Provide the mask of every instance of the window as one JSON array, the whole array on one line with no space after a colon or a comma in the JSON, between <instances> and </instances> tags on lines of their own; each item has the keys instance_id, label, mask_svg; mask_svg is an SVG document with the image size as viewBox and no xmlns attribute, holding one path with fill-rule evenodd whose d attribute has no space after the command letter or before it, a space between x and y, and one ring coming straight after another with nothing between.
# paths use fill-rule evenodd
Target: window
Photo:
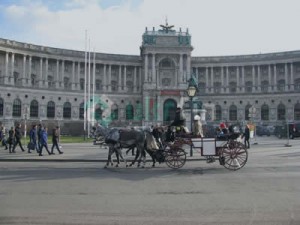
<instances>
[{"instance_id":1,"label":"window","mask_svg":"<svg viewBox=\"0 0 300 225\"><path fill-rule=\"evenodd\" d=\"M38 102L36 100L32 100L30 104L30 117L38 117L38 113L39 109Z\"/></svg>"},{"instance_id":2,"label":"window","mask_svg":"<svg viewBox=\"0 0 300 225\"><path fill-rule=\"evenodd\" d=\"M35 74L31 74L31 86L34 87L37 81L36 80L36 75Z\"/></svg>"},{"instance_id":3,"label":"window","mask_svg":"<svg viewBox=\"0 0 300 225\"><path fill-rule=\"evenodd\" d=\"M131 105L127 105L126 108L126 120L132 120L133 118L133 114L134 116L133 111L133 106Z\"/></svg>"},{"instance_id":4,"label":"window","mask_svg":"<svg viewBox=\"0 0 300 225\"><path fill-rule=\"evenodd\" d=\"M250 114L250 110L249 110L251 107L252 106L248 104L245 108L245 118L244 116L245 120L249 120L252 118L248 115Z\"/></svg>"},{"instance_id":5,"label":"window","mask_svg":"<svg viewBox=\"0 0 300 225\"><path fill-rule=\"evenodd\" d=\"M0 98L0 116L3 116L4 112L4 103L2 98Z\"/></svg>"},{"instance_id":6,"label":"window","mask_svg":"<svg viewBox=\"0 0 300 225\"><path fill-rule=\"evenodd\" d=\"M297 103L294 107L294 120L300 120L300 103ZM1 107L1 104L0 106ZM1 111L0 112L1 114ZM1 110L1 108L0 109Z\"/></svg>"},{"instance_id":7,"label":"window","mask_svg":"<svg viewBox=\"0 0 300 225\"><path fill-rule=\"evenodd\" d=\"M84 88L85 82L83 78L81 78L80 81L80 90L84 90Z\"/></svg>"},{"instance_id":8,"label":"window","mask_svg":"<svg viewBox=\"0 0 300 225\"><path fill-rule=\"evenodd\" d=\"M84 103L81 103L79 109L79 119L84 119Z\"/></svg>"},{"instance_id":9,"label":"window","mask_svg":"<svg viewBox=\"0 0 300 225\"><path fill-rule=\"evenodd\" d=\"M237 107L235 105L231 105L229 109L229 120L232 121L236 121L237 119Z\"/></svg>"},{"instance_id":10,"label":"window","mask_svg":"<svg viewBox=\"0 0 300 225\"><path fill-rule=\"evenodd\" d=\"M251 93L252 91L252 82L251 81L247 81L245 84L245 90L247 93Z\"/></svg>"},{"instance_id":11,"label":"window","mask_svg":"<svg viewBox=\"0 0 300 225\"><path fill-rule=\"evenodd\" d=\"M53 77L52 76L48 76L47 78L48 84L49 89L50 88L53 87Z\"/></svg>"},{"instance_id":12,"label":"window","mask_svg":"<svg viewBox=\"0 0 300 225\"><path fill-rule=\"evenodd\" d=\"M237 86L236 82L230 82L229 87L230 93L235 93L237 88Z\"/></svg>"},{"instance_id":13,"label":"window","mask_svg":"<svg viewBox=\"0 0 300 225\"><path fill-rule=\"evenodd\" d=\"M114 91L118 91L118 85L116 81L111 81L111 90Z\"/></svg>"},{"instance_id":14,"label":"window","mask_svg":"<svg viewBox=\"0 0 300 225\"><path fill-rule=\"evenodd\" d=\"M280 120L285 120L285 116L286 112L285 105L281 104L279 104L277 108L277 119Z\"/></svg>"},{"instance_id":15,"label":"window","mask_svg":"<svg viewBox=\"0 0 300 225\"><path fill-rule=\"evenodd\" d=\"M221 121L222 119L222 109L220 105L216 105L215 110L215 114L216 118L214 118L218 121Z\"/></svg>"},{"instance_id":16,"label":"window","mask_svg":"<svg viewBox=\"0 0 300 225\"><path fill-rule=\"evenodd\" d=\"M214 85L214 92L216 93L220 93L221 91L221 83L219 82L215 82Z\"/></svg>"},{"instance_id":17,"label":"window","mask_svg":"<svg viewBox=\"0 0 300 225\"><path fill-rule=\"evenodd\" d=\"M263 82L262 80L261 86L261 90L263 93L267 93L268 92L269 82L265 80Z\"/></svg>"},{"instance_id":18,"label":"window","mask_svg":"<svg viewBox=\"0 0 300 225\"><path fill-rule=\"evenodd\" d=\"M21 103L20 99L15 99L13 103L13 117L21 117Z\"/></svg>"},{"instance_id":19,"label":"window","mask_svg":"<svg viewBox=\"0 0 300 225\"><path fill-rule=\"evenodd\" d=\"M204 82L200 82L199 84L198 82L199 93L205 93L206 91L206 84Z\"/></svg>"},{"instance_id":20,"label":"window","mask_svg":"<svg viewBox=\"0 0 300 225\"><path fill-rule=\"evenodd\" d=\"M47 107L47 117L50 118L54 118L55 116L55 103L53 101L49 101L51 102L48 102Z\"/></svg>"},{"instance_id":21,"label":"window","mask_svg":"<svg viewBox=\"0 0 300 225\"><path fill-rule=\"evenodd\" d=\"M69 78L68 77L64 77L64 88L68 89L69 87Z\"/></svg>"},{"instance_id":22,"label":"window","mask_svg":"<svg viewBox=\"0 0 300 225\"><path fill-rule=\"evenodd\" d=\"M19 73L17 72L13 72L13 76L14 82L15 85L19 85Z\"/></svg>"},{"instance_id":23,"label":"window","mask_svg":"<svg viewBox=\"0 0 300 225\"><path fill-rule=\"evenodd\" d=\"M96 90L101 90L101 80L96 80L95 86Z\"/></svg>"},{"instance_id":24,"label":"window","mask_svg":"<svg viewBox=\"0 0 300 225\"><path fill-rule=\"evenodd\" d=\"M63 118L68 119L72 118L71 117L71 103L67 102L65 102L63 106Z\"/></svg>"},{"instance_id":25,"label":"window","mask_svg":"<svg viewBox=\"0 0 300 225\"><path fill-rule=\"evenodd\" d=\"M285 80L279 80L277 86L278 91L282 91L281 92L285 90Z\"/></svg>"},{"instance_id":26,"label":"window","mask_svg":"<svg viewBox=\"0 0 300 225\"><path fill-rule=\"evenodd\" d=\"M268 121L269 119L269 109L268 105L264 104L261 108L261 120Z\"/></svg>"},{"instance_id":27,"label":"window","mask_svg":"<svg viewBox=\"0 0 300 225\"><path fill-rule=\"evenodd\" d=\"M118 107L115 103L113 106L112 104L111 113L111 119L114 120L118 120Z\"/></svg>"},{"instance_id":28,"label":"window","mask_svg":"<svg viewBox=\"0 0 300 225\"><path fill-rule=\"evenodd\" d=\"M133 92L133 83L131 81L127 81L126 84L128 93L129 92Z\"/></svg>"}]
</instances>

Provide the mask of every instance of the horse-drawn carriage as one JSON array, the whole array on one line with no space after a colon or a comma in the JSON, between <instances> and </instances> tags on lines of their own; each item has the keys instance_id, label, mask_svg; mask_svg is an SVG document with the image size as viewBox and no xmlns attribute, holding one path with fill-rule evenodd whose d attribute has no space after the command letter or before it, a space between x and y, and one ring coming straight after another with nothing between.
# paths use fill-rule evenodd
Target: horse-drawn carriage
<instances>
[{"instance_id":1,"label":"horse-drawn carriage","mask_svg":"<svg viewBox=\"0 0 300 225\"><path fill-rule=\"evenodd\" d=\"M157 144L156 140L153 136L151 131L147 130L121 129L110 129L99 126L97 129L98 136L102 136L109 147L109 151L108 160L106 166L112 163L111 155L115 152L118 158L119 156L126 161L122 156L121 149L124 148L130 148L137 147L137 153L135 158L131 165L133 165L138 159L138 166L143 159L145 165L147 151L152 158L154 167L156 162L162 163L165 162L168 167L176 169L182 167L186 163L187 155L185 148L191 146L194 150L198 151L201 156L206 157L207 162L214 162L217 157L219 162L219 164L230 170L237 170L241 168L246 164L248 157L248 152L245 146L236 139L241 135L238 133L233 133L215 138L203 138L189 134L180 135L176 135L174 140L171 142L165 141L161 144Z\"/></svg>"}]
</instances>

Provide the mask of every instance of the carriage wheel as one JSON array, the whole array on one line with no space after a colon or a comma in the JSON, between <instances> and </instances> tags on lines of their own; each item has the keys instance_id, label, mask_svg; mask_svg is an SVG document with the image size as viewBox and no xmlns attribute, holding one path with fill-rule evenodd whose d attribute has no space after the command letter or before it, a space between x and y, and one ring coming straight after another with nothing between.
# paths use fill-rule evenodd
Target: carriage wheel
<instances>
[{"instance_id":1,"label":"carriage wheel","mask_svg":"<svg viewBox=\"0 0 300 225\"><path fill-rule=\"evenodd\" d=\"M219 158L220 164L224 166L226 168L232 170L236 170L240 169L246 164L248 157L248 152L246 148L242 143L237 142L229 148L227 147L222 148L222 149L220 152Z\"/></svg>"},{"instance_id":2,"label":"carriage wheel","mask_svg":"<svg viewBox=\"0 0 300 225\"><path fill-rule=\"evenodd\" d=\"M167 150L165 154L165 161L168 166L169 167L175 169L181 168L185 163L186 161L186 153L183 149L179 148L177 148L171 149L171 148Z\"/></svg>"}]
</instances>

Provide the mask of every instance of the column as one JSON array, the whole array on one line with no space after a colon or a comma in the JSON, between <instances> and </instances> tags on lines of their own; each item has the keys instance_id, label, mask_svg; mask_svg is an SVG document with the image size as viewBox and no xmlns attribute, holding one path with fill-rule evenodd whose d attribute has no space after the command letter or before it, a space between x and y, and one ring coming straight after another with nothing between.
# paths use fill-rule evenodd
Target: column
<instances>
[{"instance_id":1,"label":"column","mask_svg":"<svg viewBox=\"0 0 300 225\"><path fill-rule=\"evenodd\" d=\"M29 83L30 84L31 82L32 66L32 56L29 56L28 66L28 70L27 83ZM28 81L29 79L29 82Z\"/></svg>"},{"instance_id":2,"label":"column","mask_svg":"<svg viewBox=\"0 0 300 225\"><path fill-rule=\"evenodd\" d=\"M103 67L103 91L104 91L108 90L107 85L107 79L106 68L106 64L104 64Z\"/></svg>"},{"instance_id":3,"label":"column","mask_svg":"<svg viewBox=\"0 0 300 225\"><path fill-rule=\"evenodd\" d=\"M182 83L183 81L183 56L184 55L180 54L179 69L179 80L180 82L178 83Z\"/></svg>"},{"instance_id":4,"label":"column","mask_svg":"<svg viewBox=\"0 0 300 225\"><path fill-rule=\"evenodd\" d=\"M272 92L272 86L271 71L271 66L269 63L268 68L268 81L269 83L268 92Z\"/></svg>"},{"instance_id":5,"label":"column","mask_svg":"<svg viewBox=\"0 0 300 225\"><path fill-rule=\"evenodd\" d=\"M277 68L275 63L274 66L274 91L277 91Z\"/></svg>"},{"instance_id":6,"label":"column","mask_svg":"<svg viewBox=\"0 0 300 225\"><path fill-rule=\"evenodd\" d=\"M124 89L127 93L127 83L126 85L127 81L127 67L128 66L124 65L124 86L123 91Z\"/></svg>"},{"instance_id":7,"label":"column","mask_svg":"<svg viewBox=\"0 0 300 225\"><path fill-rule=\"evenodd\" d=\"M15 80L14 75L14 67L15 55L16 54L12 53L11 60L11 76L10 74L11 78L11 82L9 82L13 85L16 85L18 83L18 79L19 79L18 77L16 80L17 83L14 83Z\"/></svg>"},{"instance_id":8,"label":"column","mask_svg":"<svg viewBox=\"0 0 300 225\"><path fill-rule=\"evenodd\" d=\"M253 92L257 91L255 89L255 67L256 66L252 65L252 92Z\"/></svg>"},{"instance_id":9,"label":"column","mask_svg":"<svg viewBox=\"0 0 300 225\"><path fill-rule=\"evenodd\" d=\"M285 89L284 87L285 91L288 91L289 89L289 85L288 74L288 70L287 66L288 66L286 62L285 65L284 71L285 79Z\"/></svg>"},{"instance_id":10,"label":"column","mask_svg":"<svg viewBox=\"0 0 300 225\"><path fill-rule=\"evenodd\" d=\"M215 68L211 67L211 93L214 93L214 69Z\"/></svg>"},{"instance_id":11,"label":"column","mask_svg":"<svg viewBox=\"0 0 300 225\"><path fill-rule=\"evenodd\" d=\"M73 61L72 64L72 68L71 83L71 89L74 90L75 90L75 79L76 81L75 76L76 76L75 67L75 61Z\"/></svg>"},{"instance_id":12,"label":"column","mask_svg":"<svg viewBox=\"0 0 300 225\"><path fill-rule=\"evenodd\" d=\"M226 82L225 80L226 84L226 93L229 93L229 68L227 65L226 70Z\"/></svg>"},{"instance_id":13,"label":"column","mask_svg":"<svg viewBox=\"0 0 300 225\"><path fill-rule=\"evenodd\" d=\"M293 62L291 62L290 67L291 74L290 75L290 84L291 90L294 90L294 73Z\"/></svg>"},{"instance_id":14,"label":"column","mask_svg":"<svg viewBox=\"0 0 300 225\"><path fill-rule=\"evenodd\" d=\"M59 88L60 84L59 79L59 61L57 58L56 65L56 73L55 84L55 88Z\"/></svg>"},{"instance_id":15,"label":"column","mask_svg":"<svg viewBox=\"0 0 300 225\"><path fill-rule=\"evenodd\" d=\"M43 63L43 58L40 58L40 66L39 70L40 68L39 72L39 76L37 80L35 81L37 82L39 87L42 87L43 77L43 65L42 67ZM34 84L33 84L34 86L36 85Z\"/></svg>"},{"instance_id":16,"label":"column","mask_svg":"<svg viewBox=\"0 0 300 225\"><path fill-rule=\"evenodd\" d=\"M45 72L43 78L44 85L47 89L48 87L48 81L47 83L48 79L48 69L49 71L48 66L48 58L46 58L45 61Z\"/></svg>"},{"instance_id":17,"label":"column","mask_svg":"<svg viewBox=\"0 0 300 225\"><path fill-rule=\"evenodd\" d=\"M111 65L109 65L108 72L108 91L111 92Z\"/></svg>"},{"instance_id":18,"label":"column","mask_svg":"<svg viewBox=\"0 0 300 225\"><path fill-rule=\"evenodd\" d=\"M137 90L137 69L135 65L134 68L134 72L133 83L134 87L133 91L136 92Z\"/></svg>"},{"instance_id":19,"label":"column","mask_svg":"<svg viewBox=\"0 0 300 225\"><path fill-rule=\"evenodd\" d=\"M224 93L224 69L222 65L221 68L221 93Z\"/></svg>"},{"instance_id":20,"label":"column","mask_svg":"<svg viewBox=\"0 0 300 225\"><path fill-rule=\"evenodd\" d=\"M152 83L155 83L156 82L156 78L155 80L156 76L155 61L155 54L152 54Z\"/></svg>"},{"instance_id":21,"label":"column","mask_svg":"<svg viewBox=\"0 0 300 225\"><path fill-rule=\"evenodd\" d=\"M244 94L245 90L245 68L246 67L242 66L242 91Z\"/></svg>"},{"instance_id":22,"label":"column","mask_svg":"<svg viewBox=\"0 0 300 225\"><path fill-rule=\"evenodd\" d=\"M9 58L9 54L10 53L6 52L5 59L5 71L4 80L4 84L8 84L9 81L8 76L9 78L8 70Z\"/></svg>"},{"instance_id":23,"label":"column","mask_svg":"<svg viewBox=\"0 0 300 225\"><path fill-rule=\"evenodd\" d=\"M191 70L190 72L191 64L191 59L190 55L187 55L187 60L186 65L187 63L186 67L187 71L186 70L187 74L185 82L187 81L188 77L192 76L191 75Z\"/></svg>"},{"instance_id":24,"label":"column","mask_svg":"<svg viewBox=\"0 0 300 225\"><path fill-rule=\"evenodd\" d=\"M209 86L208 73L208 67L206 67L205 70L205 77L206 89L206 93L209 93Z\"/></svg>"},{"instance_id":25,"label":"column","mask_svg":"<svg viewBox=\"0 0 300 225\"><path fill-rule=\"evenodd\" d=\"M257 66L258 72L258 79L257 83L258 85L257 84L258 88L258 92L261 92L261 66L259 65Z\"/></svg>"},{"instance_id":26,"label":"column","mask_svg":"<svg viewBox=\"0 0 300 225\"><path fill-rule=\"evenodd\" d=\"M145 80L144 78L145 82L146 82L150 81L148 79L148 56L149 55L145 54L145 58L144 73L145 73L144 76Z\"/></svg>"},{"instance_id":27,"label":"column","mask_svg":"<svg viewBox=\"0 0 300 225\"><path fill-rule=\"evenodd\" d=\"M23 55L23 65L22 80L22 86L26 86L26 55Z\"/></svg>"},{"instance_id":28,"label":"column","mask_svg":"<svg viewBox=\"0 0 300 225\"><path fill-rule=\"evenodd\" d=\"M78 62L77 66L77 70L76 85L76 90L80 90L80 84L79 86L80 82L80 74L81 66L80 68L81 63L79 62Z\"/></svg>"},{"instance_id":29,"label":"column","mask_svg":"<svg viewBox=\"0 0 300 225\"><path fill-rule=\"evenodd\" d=\"M239 66L237 66L236 69L236 78L237 90L236 90L238 94L240 91L240 78L239 80L240 76Z\"/></svg>"},{"instance_id":30,"label":"column","mask_svg":"<svg viewBox=\"0 0 300 225\"><path fill-rule=\"evenodd\" d=\"M122 67L123 66L119 65L119 69L118 82L118 91L121 92L122 88L122 81L121 83L122 79Z\"/></svg>"},{"instance_id":31,"label":"column","mask_svg":"<svg viewBox=\"0 0 300 225\"><path fill-rule=\"evenodd\" d=\"M142 67L139 67L139 85L138 90L141 91L142 85Z\"/></svg>"},{"instance_id":32,"label":"column","mask_svg":"<svg viewBox=\"0 0 300 225\"><path fill-rule=\"evenodd\" d=\"M60 82L62 87L64 88L65 83L64 85L64 78L65 66L65 62L66 61L62 60L61 71Z\"/></svg>"}]
</instances>

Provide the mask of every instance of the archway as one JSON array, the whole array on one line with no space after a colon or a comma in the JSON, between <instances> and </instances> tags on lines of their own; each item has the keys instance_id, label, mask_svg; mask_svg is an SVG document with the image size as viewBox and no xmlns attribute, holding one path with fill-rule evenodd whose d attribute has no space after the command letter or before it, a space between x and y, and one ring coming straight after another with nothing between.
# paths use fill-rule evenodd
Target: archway
<instances>
[{"instance_id":1,"label":"archway","mask_svg":"<svg viewBox=\"0 0 300 225\"><path fill-rule=\"evenodd\" d=\"M164 103L163 108L163 120L164 122L173 121L175 117L175 113L177 106L177 102L175 100L171 99L167 99Z\"/></svg>"}]
</instances>

